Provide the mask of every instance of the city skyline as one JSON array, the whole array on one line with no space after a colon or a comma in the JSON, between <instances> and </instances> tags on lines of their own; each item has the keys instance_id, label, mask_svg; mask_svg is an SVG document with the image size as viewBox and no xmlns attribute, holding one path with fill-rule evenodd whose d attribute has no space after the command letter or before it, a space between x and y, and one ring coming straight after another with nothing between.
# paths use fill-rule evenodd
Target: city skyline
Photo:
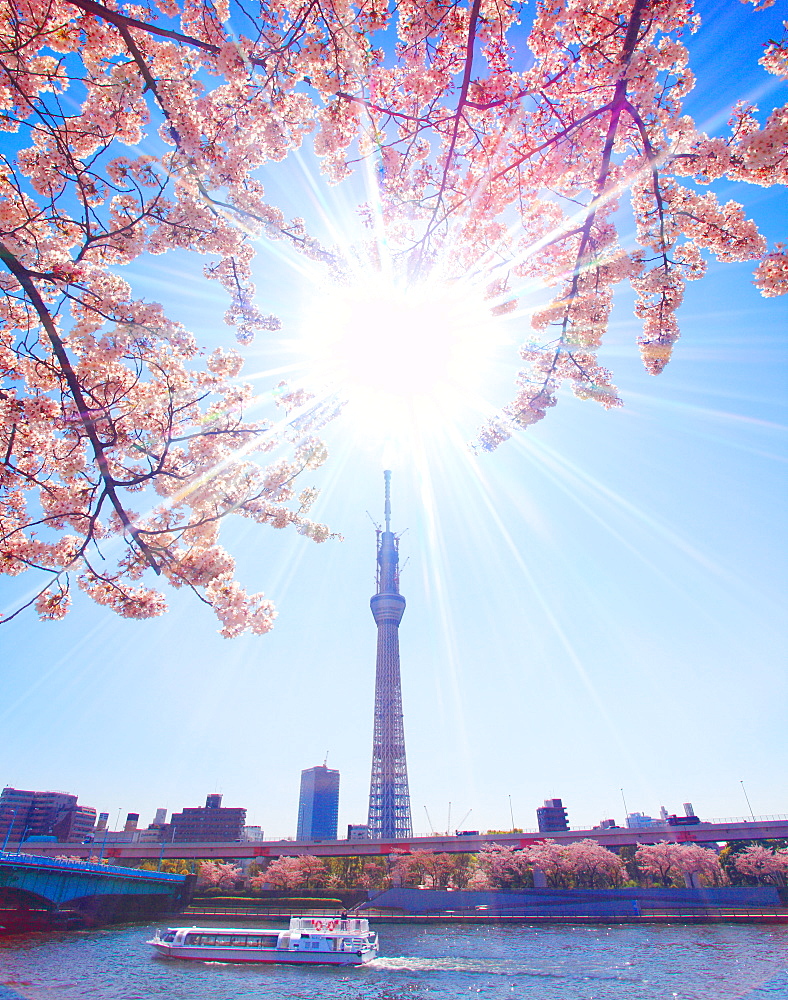
<instances>
[{"instance_id":1,"label":"city skyline","mask_svg":"<svg viewBox=\"0 0 788 1000\"><path fill-rule=\"evenodd\" d=\"M247 820L274 838L295 828L300 770L329 754L343 781L339 829L367 817L375 633L368 609L375 546L367 513L379 510L380 472L394 469L408 619L400 640L414 830L443 829L472 810L463 827L499 829L534 826L534 809L546 799L561 796L578 828L623 814L622 789L630 812L679 811L686 800L704 817L748 816L746 791L756 816L788 812L786 797L786 532L786 299L763 299L753 286L751 264L719 264L712 258L706 278L688 285L679 317L682 333L669 368L656 379L642 372L635 344L639 327L631 299L622 294L601 359L615 368L625 407L611 412L568 396L544 421L487 456L464 449L479 423L473 407L449 432L403 454L336 421L326 429L330 460L303 483L322 489L312 513L345 537L320 544L242 522L227 523L227 538L244 582L274 599L280 613L273 633L222 640L213 615L185 590L166 595L171 611L159 620L127 621L75 594L73 610L62 623L40 623L30 611L1 627L4 697L1 709L0 786L65 789L114 817L197 804L209 790L248 808ZM762 119L780 101L778 83L757 65L764 41L780 34L780 13L703 3L704 28L687 41L699 83L686 105L703 129L721 135L733 103L744 95L759 105ZM261 394L298 365L298 336L310 280L279 247L257 265L258 301L283 318L284 332L246 350L248 379ZM130 265L125 271L151 300L164 300L209 349L221 342L226 297L198 277L203 262L174 254ZM292 181L312 198L310 223L329 232L352 217L353 192L318 188L315 163L304 153ZM743 204L771 241L784 239L785 191L721 182L714 190ZM484 385L484 399L506 402L527 317L514 315ZM4 603L14 609L32 586L23 577L2 577Z\"/></svg>"},{"instance_id":2,"label":"city skyline","mask_svg":"<svg viewBox=\"0 0 788 1000\"><path fill-rule=\"evenodd\" d=\"M208 793L205 806L185 806L180 812L164 807L157 808L151 822L146 824L138 812L129 812L121 823L119 814L113 827L108 813L78 802L78 794L40 789L2 788L0 796L0 838L7 849L17 852L27 836L39 840L45 835L55 835L60 843L81 844L94 843L109 846L161 843L176 845L287 842L327 844L376 839L369 837L367 825L349 825L347 831L337 829L340 773L324 764L301 771L297 834L265 837L259 825L245 823L246 807L223 805L221 793ZM417 831L401 839L438 837L451 840L480 835L535 833L541 838L572 832L627 830L693 826L716 820L712 817L698 817L691 802L683 802L680 813L661 806L657 817L639 811L625 812L620 821L615 817L603 817L591 827L569 822L568 810L561 798L552 798L534 809L535 824L496 830L438 829L434 826L425 831ZM739 823L785 822L788 816L756 817L750 808L749 816L728 818Z\"/></svg>"}]
</instances>

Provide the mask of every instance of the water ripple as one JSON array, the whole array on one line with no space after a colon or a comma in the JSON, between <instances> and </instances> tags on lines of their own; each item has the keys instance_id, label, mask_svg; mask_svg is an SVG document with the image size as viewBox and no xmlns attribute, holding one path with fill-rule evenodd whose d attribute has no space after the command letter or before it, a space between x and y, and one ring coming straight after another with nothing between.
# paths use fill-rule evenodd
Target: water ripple
<instances>
[{"instance_id":1,"label":"water ripple","mask_svg":"<svg viewBox=\"0 0 788 1000\"><path fill-rule=\"evenodd\" d=\"M691 926L533 927L535 926L380 926L382 957L363 968L260 966L169 961L153 955L145 943L153 928L137 926L90 932L52 934L0 940L0 1000L334 1000L461 1000L466 997L482 1000L788 1000L788 928L721 925Z\"/></svg>"}]
</instances>

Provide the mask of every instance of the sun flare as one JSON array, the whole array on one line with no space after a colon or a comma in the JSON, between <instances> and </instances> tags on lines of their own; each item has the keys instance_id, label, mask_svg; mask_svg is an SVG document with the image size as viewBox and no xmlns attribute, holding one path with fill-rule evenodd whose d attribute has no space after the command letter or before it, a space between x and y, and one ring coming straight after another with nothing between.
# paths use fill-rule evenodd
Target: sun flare
<instances>
[{"instance_id":1,"label":"sun flare","mask_svg":"<svg viewBox=\"0 0 788 1000\"><path fill-rule=\"evenodd\" d=\"M307 387L322 394L335 393L345 402L343 418L364 435L393 444L410 445L434 434L462 428L468 434L491 407L484 399L496 351L506 341L501 320L491 314L491 305L478 288L452 283L427 282L403 288L376 275L348 286L326 289L306 315L300 344L305 357Z\"/></svg>"}]
</instances>

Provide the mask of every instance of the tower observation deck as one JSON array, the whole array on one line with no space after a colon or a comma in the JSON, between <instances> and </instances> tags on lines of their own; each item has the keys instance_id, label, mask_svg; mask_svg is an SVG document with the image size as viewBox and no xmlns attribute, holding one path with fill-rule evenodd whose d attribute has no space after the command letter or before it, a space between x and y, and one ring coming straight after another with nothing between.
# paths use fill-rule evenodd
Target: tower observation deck
<instances>
[{"instance_id":1,"label":"tower observation deck","mask_svg":"<svg viewBox=\"0 0 788 1000\"><path fill-rule=\"evenodd\" d=\"M373 839L407 838L412 836L412 827L403 724L398 628L406 606L405 600L399 592L398 553L398 539L391 530L390 486L391 472L387 470L384 474L385 486L385 528L377 532L377 591L370 601L372 613L378 628L373 747L368 820L369 835Z\"/></svg>"}]
</instances>

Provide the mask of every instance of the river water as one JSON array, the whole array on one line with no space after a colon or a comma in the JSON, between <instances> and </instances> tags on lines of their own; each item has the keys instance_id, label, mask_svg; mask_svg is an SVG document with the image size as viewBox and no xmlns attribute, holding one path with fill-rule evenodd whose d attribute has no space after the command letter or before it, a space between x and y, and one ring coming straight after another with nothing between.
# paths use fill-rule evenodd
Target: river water
<instances>
[{"instance_id":1,"label":"river water","mask_svg":"<svg viewBox=\"0 0 788 1000\"><path fill-rule=\"evenodd\" d=\"M364 968L254 966L176 961L159 957L145 943L156 925L0 939L0 1000L298 1000L595 1000L788 1000L788 926L678 925L652 926L417 925L380 925L381 958Z\"/></svg>"}]
</instances>

